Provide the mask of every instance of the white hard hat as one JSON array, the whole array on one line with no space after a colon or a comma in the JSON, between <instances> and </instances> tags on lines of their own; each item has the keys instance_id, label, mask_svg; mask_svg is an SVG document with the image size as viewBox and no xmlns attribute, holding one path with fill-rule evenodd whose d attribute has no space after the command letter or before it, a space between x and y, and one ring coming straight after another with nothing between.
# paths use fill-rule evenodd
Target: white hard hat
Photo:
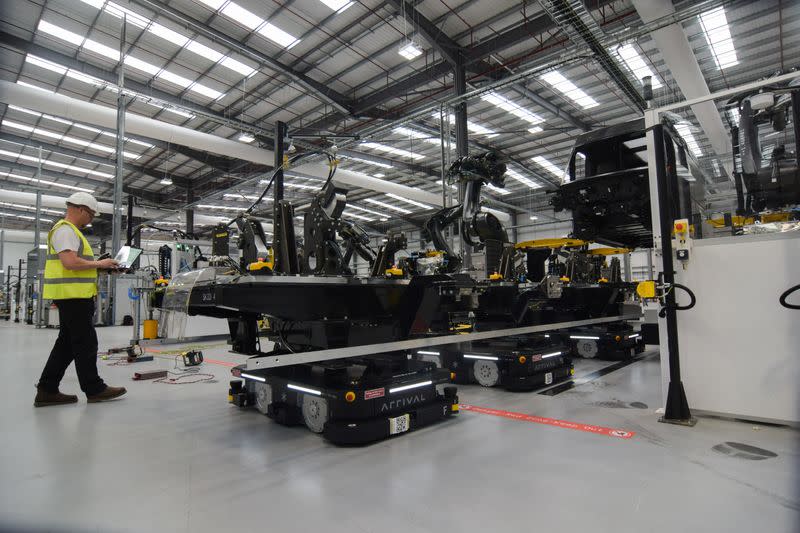
<instances>
[{"instance_id":1,"label":"white hard hat","mask_svg":"<svg viewBox=\"0 0 800 533\"><path fill-rule=\"evenodd\" d=\"M85 192L75 192L70 196L66 199L66 203L78 206L84 206L88 208L96 214L99 214L99 208L97 200L90 194Z\"/></svg>"}]
</instances>

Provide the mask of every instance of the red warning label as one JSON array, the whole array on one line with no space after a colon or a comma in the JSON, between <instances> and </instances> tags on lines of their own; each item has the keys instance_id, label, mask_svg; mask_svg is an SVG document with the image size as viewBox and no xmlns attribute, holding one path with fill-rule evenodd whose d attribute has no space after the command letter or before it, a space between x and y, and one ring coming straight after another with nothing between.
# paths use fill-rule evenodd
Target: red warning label
<instances>
[{"instance_id":1,"label":"red warning label","mask_svg":"<svg viewBox=\"0 0 800 533\"><path fill-rule=\"evenodd\" d=\"M385 395L385 388L376 389L368 390L364 392L364 399L367 400L384 397Z\"/></svg>"},{"instance_id":2,"label":"red warning label","mask_svg":"<svg viewBox=\"0 0 800 533\"><path fill-rule=\"evenodd\" d=\"M632 438L635 434L634 432L618 429L573 422L524 414L469 405L461 404L459 409L463 411L468 411L522 421L548 425L598 434L616 438L627 439Z\"/></svg>"}]
</instances>

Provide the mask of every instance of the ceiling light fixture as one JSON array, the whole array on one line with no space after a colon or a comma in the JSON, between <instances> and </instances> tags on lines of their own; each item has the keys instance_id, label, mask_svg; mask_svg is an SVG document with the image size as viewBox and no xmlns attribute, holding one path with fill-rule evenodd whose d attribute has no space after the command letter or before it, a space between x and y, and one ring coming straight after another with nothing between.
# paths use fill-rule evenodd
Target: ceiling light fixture
<instances>
[{"instance_id":1,"label":"ceiling light fixture","mask_svg":"<svg viewBox=\"0 0 800 533\"><path fill-rule=\"evenodd\" d=\"M408 40L399 47L398 52L401 56L410 61L420 56L423 52L421 48L412 40Z\"/></svg>"}]
</instances>

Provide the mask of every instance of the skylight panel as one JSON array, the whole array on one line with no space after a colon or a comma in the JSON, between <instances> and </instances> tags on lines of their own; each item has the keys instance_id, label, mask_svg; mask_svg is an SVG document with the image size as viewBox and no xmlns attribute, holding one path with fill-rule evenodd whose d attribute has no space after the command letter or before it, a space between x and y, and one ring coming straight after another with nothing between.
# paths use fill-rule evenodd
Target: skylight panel
<instances>
[{"instance_id":1,"label":"skylight panel","mask_svg":"<svg viewBox=\"0 0 800 533\"><path fill-rule=\"evenodd\" d=\"M385 193L385 195L389 197L421 208L425 210L429 210L433 208L426 204L391 193Z\"/></svg>"},{"instance_id":2,"label":"skylight panel","mask_svg":"<svg viewBox=\"0 0 800 533\"><path fill-rule=\"evenodd\" d=\"M136 13L113 2L106 2L105 11L113 16L121 19L126 15L126 22L142 29L146 28L151 22L149 19Z\"/></svg>"},{"instance_id":3,"label":"skylight panel","mask_svg":"<svg viewBox=\"0 0 800 533\"><path fill-rule=\"evenodd\" d=\"M429 134L415 130L405 127L396 127L393 131L397 134L420 140L427 142L431 144L440 145L440 140L433 137Z\"/></svg>"},{"instance_id":4,"label":"skylight panel","mask_svg":"<svg viewBox=\"0 0 800 533\"><path fill-rule=\"evenodd\" d=\"M25 61L31 64L59 74L64 75L67 73L68 69L50 61L28 54Z\"/></svg>"},{"instance_id":5,"label":"skylight panel","mask_svg":"<svg viewBox=\"0 0 800 533\"><path fill-rule=\"evenodd\" d=\"M230 2L226 5L225 5L221 12L238 23L253 31L260 27L265 21L255 14L233 2Z\"/></svg>"},{"instance_id":6,"label":"skylight panel","mask_svg":"<svg viewBox=\"0 0 800 533\"><path fill-rule=\"evenodd\" d=\"M481 95L481 99L490 103L499 108L504 110L521 119L534 125L544 122L544 119L538 115L527 110L497 93L492 92Z\"/></svg>"},{"instance_id":7,"label":"skylight panel","mask_svg":"<svg viewBox=\"0 0 800 533\"><path fill-rule=\"evenodd\" d=\"M500 188L495 186L490 183L486 183L488 184L485 184L486 188L493 192L502 196L504 196L510 194L511 192L503 188Z\"/></svg>"},{"instance_id":8,"label":"skylight panel","mask_svg":"<svg viewBox=\"0 0 800 533\"><path fill-rule=\"evenodd\" d=\"M100 79L74 70L70 68L67 73L67 77L83 83L91 85L97 87L105 87L109 84Z\"/></svg>"},{"instance_id":9,"label":"skylight panel","mask_svg":"<svg viewBox=\"0 0 800 533\"><path fill-rule=\"evenodd\" d=\"M30 177L3 171L0 171L0 174L9 178L27 182L56 187L72 190L87 192L92 194L96 191L90 189L52 181Z\"/></svg>"},{"instance_id":10,"label":"skylight panel","mask_svg":"<svg viewBox=\"0 0 800 533\"><path fill-rule=\"evenodd\" d=\"M225 58L224 54L213 49L161 24L155 22L112 2L105 3L101 0L80 0L98 9L102 9L107 13L118 18L122 18L123 13L127 15L127 21L165 40L190 51L202 57L215 63L222 61L222 65L244 76L251 76L255 70L232 58ZM219 2L220 7L224 2Z\"/></svg>"},{"instance_id":11,"label":"skylight panel","mask_svg":"<svg viewBox=\"0 0 800 533\"><path fill-rule=\"evenodd\" d=\"M354 206L348 204L342 213L342 216L347 217L356 218L365 222L375 222L375 218L366 217L363 215L358 213L354 213L348 210Z\"/></svg>"},{"instance_id":12,"label":"skylight panel","mask_svg":"<svg viewBox=\"0 0 800 533\"><path fill-rule=\"evenodd\" d=\"M268 22L266 22L262 27L258 29L258 33L287 49L291 48L299 42L299 40L290 34L282 30L276 26Z\"/></svg>"},{"instance_id":13,"label":"skylight panel","mask_svg":"<svg viewBox=\"0 0 800 533\"><path fill-rule=\"evenodd\" d=\"M5 217L9 217L18 218L26 220L36 220L36 217L32 216L26 215L15 214L7 212L0 212L0 216L1 215ZM40 220L44 222L53 222L53 219L41 218L40 216Z\"/></svg>"},{"instance_id":14,"label":"skylight panel","mask_svg":"<svg viewBox=\"0 0 800 533\"><path fill-rule=\"evenodd\" d=\"M254 74L256 70L241 62L229 56L225 56L220 62L220 64L244 76L250 76Z\"/></svg>"},{"instance_id":15,"label":"skylight panel","mask_svg":"<svg viewBox=\"0 0 800 533\"><path fill-rule=\"evenodd\" d=\"M369 222L373 222L376 221L372 218L367 217L362 215L350 212L346 208L341 216L355 218L361 220ZM353 206L348 206L348 208L351 207Z\"/></svg>"},{"instance_id":16,"label":"skylight panel","mask_svg":"<svg viewBox=\"0 0 800 533\"><path fill-rule=\"evenodd\" d=\"M242 201L247 200L258 200L260 196L256 195L241 194L233 193L226 193L222 196L227 199L238 200Z\"/></svg>"},{"instance_id":17,"label":"skylight panel","mask_svg":"<svg viewBox=\"0 0 800 533\"><path fill-rule=\"evenodd\" d=\"M560 179L564 179L564 172L560 169L554 164L543 156L536 156L532 158L534 162L549 172Z\"/></svg>"},{"instance_id":18,"label":"skylight panel","mask_svg":"<svg viewBox=\"0 0 800 533\"><path fill-rule=\"evenodd\" d=\"M723 69L738 64L738 59L731 36L724 7L719 7L699 15L700 24L707 42L711 50L718 69Z\"/></svg>"},{"instance_id":19,"label":"skylight panel","mask_svg":"<svg viewBox=\"0 0 800 533\"><path fill-rule=\"evenodd\" d=\"M348 203L347 207L371 214L379 217L383 219L387 219L390 217L385 213L384 213L368 209L354 204Z\"/></svg>"},{"instance_id":20,"label":"skylight panel","mask_svg":"<svg viewBox=\"0 0 800 533\"><path fill-rule=\"evenodd\" d=\"M572 100L584 109L592 108L600 104L566 78L559 71L551 71L541 76L541 78L555 89L563 94L568 98Z\"/></svg>"},{"instance_id":21,"label":"skylight panel","mask_svg":"<svg viewBox=\"0 0 800 533\"><path fill-rule=\"evenodd\" d=\"M115 49L92 40L86 39L84 42L83 47L85 50L89 50L108 58L114 61L119 61L119 51Z\"/></svg>"},{"instance_id":22,"label":"skylight panel","mask_svg":"<svg viewBox=\"0 0 800 533\"><path fill-rule=\"evenodd\" d=\"M412 41L408 41L398 49L398 52L401 56L410 61L420 56L424 52Z\"/></svg>"},{"instance_id":23,"label":"skylight panel","mask_svg":"<svg viewBox=\"0 0 800 533\"><path fill-rule=\"evenodd\" d=\"M179 86L183 88L188 88L193 82L187 78L178 75L167 70L161 70L157 73L157 77L166 81L174 84Z\"/></svg>"},{"instance_id":24,"label":"skylight panel","mask_svg":"<svg viewBox=\"0 0 800 533\"><path fill-rule=\"evenodd\" d=\"M112 179L115 177L111 174L105 173L76 166L47 160L42 160L42 166L50 166L63 169L101 177L108 179ZM35 163L39 163L39 158L22 154L18 154L5 150L0 150L0 156L4 156L31 162Z\"/></svg>"},{"instance_id":25,"label":"skylight panel","mask_svg":"<svg viewBox=\"0 0 800 533\"><path fill-rule=\"evenodd\" d=\"M649 67L633 45L630 43L616 48L614 51L618 57L625 65L639 82L642 83L642 79L647 76L651 77L652 88L655 89L662 87L662 83Z\"/></svg>"},{"instance_id":26,"label":"skylight panel","mask_svg":"<svg viewBox=\"0 0 800 533\"><path fill-rule=\"evenodd\" d=\"M373 142L362 142L361 146L372 149L377 150L396 155L403 157L407 157L416 160L424 159L425 156L401 149Z\"/></svg>"},{"instance_id":27,"label":"skylight panel","mask_svg":"<svg viewBox=\"0 0 800 533\"><path fill-rule=\"evenodd\" d=\"M130 55L127 55L124 60L124 64L153 76L155 76L160 72L161 68L141 60L136 58Z\"/></svg>"},{"instance_id":28,"label":"skylight panel","mask_svg":"<svg viewBox=\"0 0 800 533\"><path fill-rule=\"evenodd\" d=\"M175 108L162 106L151 102L147 101L145 104L177 115L188 119L195 118L195 115Z\"/></svg>"},{"instance_id":29,"label":"skylight panel","mask_svg":"<svg viewBox=\"0 0 800 533\"><path fill-rule=\"evenodd\" d=\"M222 5L227 1L225 0L195 0L209 7L215 11L219 10Z\"/></svg>"},{"instance_id":30,"label":"skylight panel","mask_svg":"<svg viewBox=\"0 0 800 533\"><path fill-rule=\"evenodd\" d=\"M38 90L44 91L51 94L56 94L56 92L50 89L33 84L22 81L17 81L16 84L25 87L32 88Z\"/></svg>"},{"instance_id":31,"label":"skylight panel","mask_svg":"<svg viewBox=\"0 0 800 533\"><path fill-rule=\"evenodd\" d=\"M362 163L388 169L394 168L392 165L381 162L374 161L362 158L352 156L348 155L342 155L343 158Z\"/></svg>"},{"instance_id":32,"label":"skylight panel","mask_svg":"<svg viewBox=\"0 0 800 533\"><path fill-rule=\"evenodd\" d=\"M692 154L696 157L702 156L702 150L693 133L688 125L683 123L679 123L674 125L677 132L678 132L685 142Z\"/></svg>"},{"instance_id":33,"label":"skylight panel","mask_svg":"<svg viewBox=\"0 0 800 533\"><path fill-rule=\"evenodd\" d=\"M26 62L39 67L55 72L84 83L97 87L105 87L116 91L107 85L103 80L69 69L57 64L30 54L26 54ZM22 82L17 83L27 86L33 86Z\"/></svg>"},{"instance_id":34,"label":"skylight panel","mask_svg":"<svg viewBox=\"0 0 800 533\"><path fill-rule=\"evenodd\" d=\"M0 205L7 207L16 208L28 211L32 208L28 205L18 204L10 202L0 201ZM63 211L41 207L40 208L41 211L46 213L61 214Z\"/></svg>"},{"instance_id":35,"label":"skylight panel","mask_svg":"<svg viewBox=\"0 0 800 533\"><path fill-rule=\"evenodd\" d=\"M150 32L172 43L181 48L185 46L189 43L190 39L183 35L160 24L153 22L149 29Z\"/></svg>"},{"instance_id":36,"label":"skylight panel","mask_svg":"<svg viewBox=\"0 0 800 533\"><path fill-rule=\"evenodd\" d=\"M506 171L506 176L507 176L527 186L532 189L541 188L541 185L526 177L519 172L513 169L509 168Z\"/></svg>"},{"instance_id":37,"label":"skylight panel","mask_svg":"<svg viewBox=\"0 0 800 533\"><path fill-rule=\"evenodd\" d=\"M371 198L367 198L363 200L372 204L404 214L410 214L413 212L407 209L396 206Z\"/></svg>"},{"instance_id":38,"label":"skylight panel","mask_svg":"<svg viewBox=\"0 0 800 533\"><path fill-rule=\"evenodd\" d=\"M62 118L47 114L42 114L32 110L17 106L9 105L9 108L19 112L57 122L68 126L73 127L111 138L116 139L116 134L83 124L70 121ZM146 142L133 139L126 138L124 141L142 146L153 149L154 145ZM130 154L125 157L140 157L140 155L134 154Z\"/></svg>"},{"instance_id":39,"label":"skylight panel","mask_svg":"<svg viewBox=\"0 0 800 533\"><path fill-rule=\"evenodd\" d=\"M481 125L471 121L467 121L467 127L470 132L480 135L484 135L488 138L498 137L496 136L500 135L493 131ZM440 120L440 113L435 111L432 115L435 120ZM455 123L455 116L452 114L450 114L450 123L453 124Z\"/></svg>"},{"instance_id":40,"label":"skylight panel","mask_svg":"<svg viewBox=\"0 0 800 533\"><path fill-rule=\"evenodd\" d=\"M354 3L349 0L320 0L321 2L335 12L340 13L350 7Z\"/></svg>"},{"instance_id":41,"label":"skylight panel","mask_svg":"<svg viewBox=\"0 0 800 533\"><path fill-rule=\"evenodd\" d=\"M84 37L48 22L44 20L40 20L38 27L38 30L68 42L77 46L79 46L84 42Z\"/></svg>"},{"instance_id":42,"label":"skylight panel","mask_svg":"<svg viewBox=\"0 0 800 533\"><path fill-rule=\"evenodd\" d=\"M214 62L219 62L225 55L209 47L194 40L190 40L186 47L190 51L202 57L209 59Z\"/></svg>"},{"instance_id":43,"label":"skylight panel","mask_svg":"<svg viewBox=\"0 0 800 533\"><path fill-rule=\"evenodd\" d=\"M119 51L95 41L90 40L72 32L43 20L41 20L38 26L39 30L50 35L80 47L82 45L84 49L89 50L115 61L119 61Z\"/></svg>"},{"instance_id":44,"label":"skylight panel","mask_svg":"<svg viewBox=\"0 0 800 533\"><path fill-rule=\"evenodd\" d=\"M214 100L220 99L225 96L225 93L220 92L216 90L199 83L194 83L189 89L189 90L205 96Z\"/></svg>"}]
</instances>

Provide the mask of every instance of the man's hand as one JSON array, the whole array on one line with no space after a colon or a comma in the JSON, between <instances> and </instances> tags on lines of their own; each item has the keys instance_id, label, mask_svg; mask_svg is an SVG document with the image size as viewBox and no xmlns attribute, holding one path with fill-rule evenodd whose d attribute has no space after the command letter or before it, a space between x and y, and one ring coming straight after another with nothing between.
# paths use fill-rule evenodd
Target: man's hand
<instances>
[{"instance_id":1,"label":"man's hand","mask_svg":"<svg viewBox=\"0 0 800 533\"><path fill-rule=\"evenodd\" d=\"M118 268L118 261L111 258L107 258L97 261L97 268L107 270L113 270Z\"/></svg>"}]
</instances>

